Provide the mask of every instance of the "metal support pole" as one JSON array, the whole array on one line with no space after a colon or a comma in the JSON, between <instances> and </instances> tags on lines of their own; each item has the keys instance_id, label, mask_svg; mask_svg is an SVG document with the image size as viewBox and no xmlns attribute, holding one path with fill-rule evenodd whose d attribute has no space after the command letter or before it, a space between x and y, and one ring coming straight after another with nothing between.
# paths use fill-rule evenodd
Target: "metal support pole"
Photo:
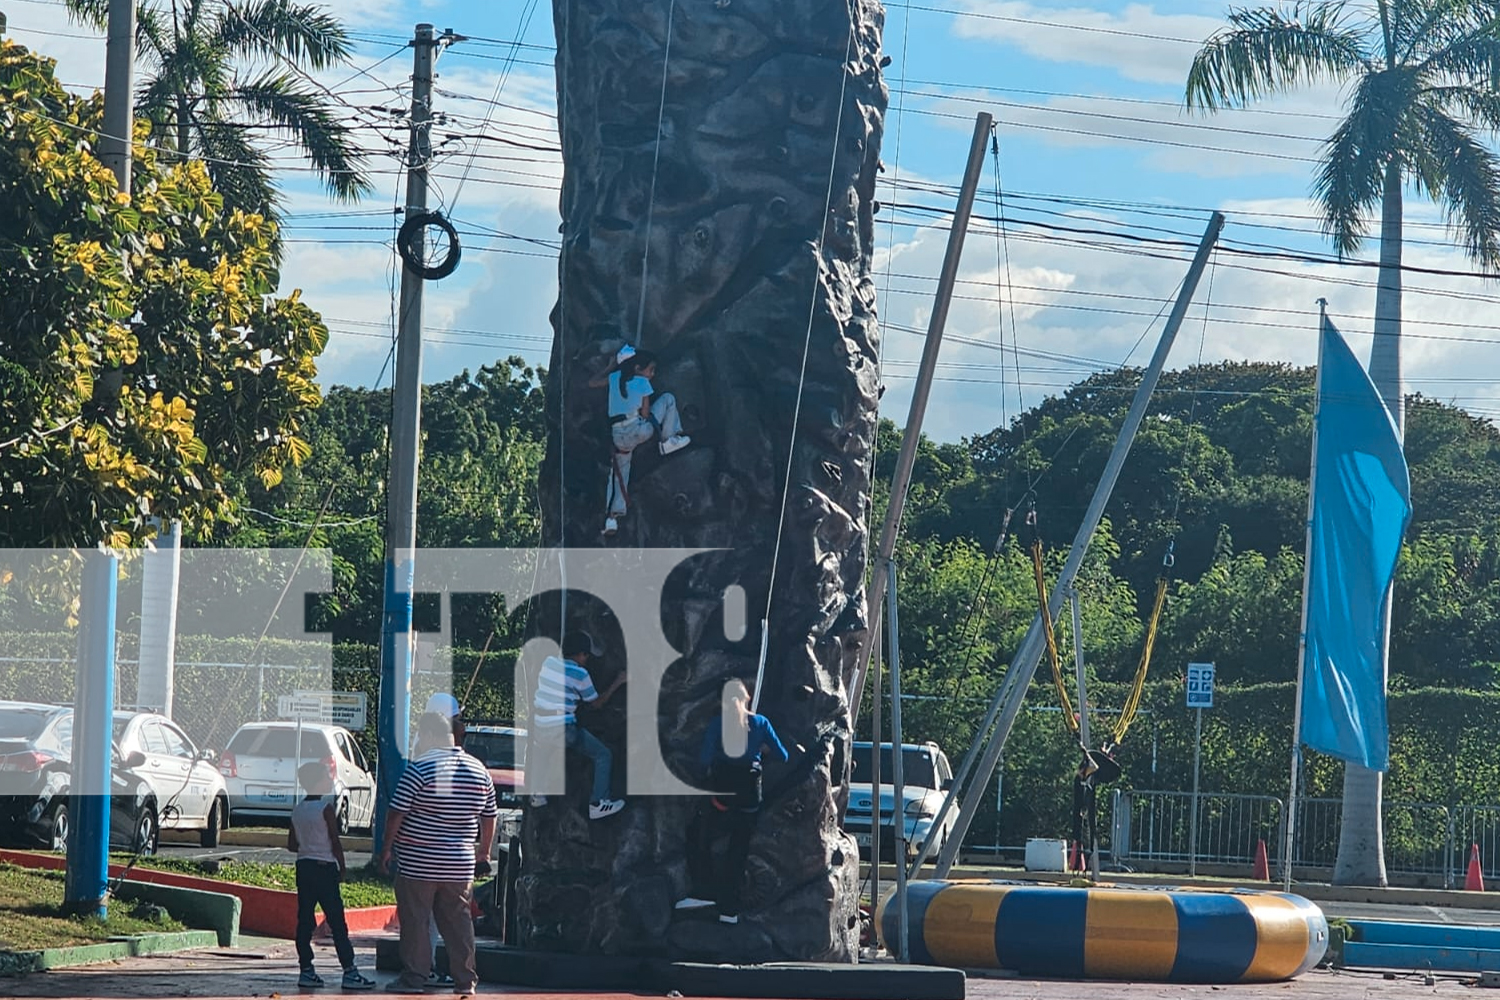
<instances>
[{"instance_id":1,"label":"metal support pole","mask_svg":"<svg viewBox=\"0 0 1500 1000\"><path fill-rule=\"evenodd\" d=\"M885 574L892 556L910 483L932 380L935 370L987 144L993 127L993 118L986 111L977 115L963 182L956 207L908 416L894 474L884 521L876 550L872 555L872 570L868 593L880 596L885 588ZM872 643L872 633L867 629L857 653L849 697L850 713L858 714Z\"/></svg>"},{"instance_id":2,"label":"metal support pole","mask_svg":"<svg viewBox=\"0 0 1500 1000\"><path fill-rule=\"evenodd\" d=\"M1169 354L1225 220L1222 214L1214 211L1194 257L1150 363L1146 369L1069 554L1049 600L1049 611L1055 621L1065 592L1072 585L1141 422ZM1035 616L976 735L976 749L994 727L972 783L967 785L969 774L956 775L954 787L941 806L933 828L936 832L957 794L966 789L960 813L939 857L937 877L947 877L978 808L987 783L1011 730L1044 649L1040 612ZM931 849L934 838L930 836L920 852L923 859Z\"/></svg>"},{"instance_id":3,"label":"metal support pole","mask_svg":"<svg viewBox=\"0 0 1500 1000\"><path fill-rule=\"evenodd\" d=\"M133 79L134 40L136 29L136 0L110 0L107 24L103 133L100 140L99 155L101 162L115 173L119 190L129 195L131 189L131 177L133 126Z\"/></svg>"},{"instance_id":4,"label":"metal support pole","mask_svg":"<svg viewBox=\"0 0 1500 1000\"><path fill-rule=\"evenodd\" d=\"M378 784L374 837L377 850L384 846L386 810L405 766L410 712L412 657L411 641L421 390L422 276L403 264L392 416L381 655ZM413 42L414 62L406 214L408 219L427 210L428 167L431 157L430 130L434 56L437 45L432 24L418 24ZM420 255L422 237L415 242Z\"/></svg>"},{"instance_id":5,"label":"metal support pole","mask_svg":"<svg viewBox=\"0 0 1500 1000\"><path fill-rule=\"evenodd\" d=\"M1202 707L1195 709L1195 729L1192 790L1190 814L1189 845L1189 864L1188 873L1191 878L1196 876L1200 795L1201 740L1203 711Z\"/></svg>"},{"instance_id":6,"label":"metal support pole","mask_svg":"<svg viewBox=\"0 0 1500 1000\"><path fill-rule=\"evenodd\" d=\"M108 844L112 773L116 606L118 559L110 552L95 550L86 553L82 579L80 629L74 705L72 754L72 787L65 806L72 810L72 831L68 837L65 886L65 905L71 912L106 917Z\"/></svg>"},{"instance_id":7,"label":"metal support pole","mask_svg":"<svg viewBox=\"0 0 1500 1000\"><path fill-rule=\"evenodd\" d=\"M896 898L898 919L897 960L905 962L909 955L909 922L906 861L907 843L905 831L903 738L897 591L897 576L893 563L887 566L888 588L887 613L889 628L890 668L892 695L893 791L892 807L894 839L893 844L896 865ZM878 816L879 796L876 802Z\"/></svg>"},{"instance_id":8,"label":"metal support pole","mask_svg":"<svg viewBox=\"0 0 1500 1000\"><path fill-rule=\"evenodd\" d=\"M173 696L175 685L175 644L181 565L181 521L174 520L163 528L159 521L154 547L142 553L142 604L139 635L139 660L135 703L138 708L154 710L169 718L173 715Z\"/></svg>"},{"instance_id":9,"label":"metal support pole","mask_svg":"<svg viewBox=\"0 0 1500 1000\"><path fill-rule=\"evenodd\" d=\"M877 606L877 615L874 623L875 643L872 665L875 680L871 689L872 699L872 731L871 764L872 813L870 842L871 888L871 915L878 914L880 904L881 824L880 806L882 771L881 762L882 726L883 636L881 632L881 617Z\"/></svg>"},{"instance_id":10,"label":"metal support pole","mask_svg":"<svg viewBox=\"0 0 1500 1000\"><path fill-rule=\"evenodd\" d=\"M1323 327L1326 320L1326 299L1319 299L1320 317L1318 336L1319 348L1315 378L1308 501L1305 532L1304 578L1295 687L1290 782L1284 835L1282 876L1284 889L1289 892L1293 878L1292 870L1301 760L1300 734L1302 710L1302 692L1305 669L1307 622L1309 611L1309 584L1311 576L1311 554L1314 508L1317 480L1318 429L1321 406L1321 390L1323 370Z\"/></svg>"}]
</instances>

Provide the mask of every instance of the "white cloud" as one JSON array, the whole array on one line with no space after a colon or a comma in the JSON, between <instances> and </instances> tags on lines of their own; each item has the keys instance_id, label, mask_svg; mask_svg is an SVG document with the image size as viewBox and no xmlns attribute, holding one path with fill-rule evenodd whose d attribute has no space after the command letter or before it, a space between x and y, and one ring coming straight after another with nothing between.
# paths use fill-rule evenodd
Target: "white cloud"
<instances>
[{"instance_id":1,"label":"white cloud","mask_svg":"<svg viewBox=\"0 0 1500 1000\"><path fill-rule=\"evenodd\" d=\"M1144 365L1163 326L1152 317L1167 303L1186 270L1186 259L1164 260L1066 245L1013 232L1008 244L1017 306L1014 333L1008 308L1003 311L1005 344L1020 347L1020 392L1027 407L1083 378L1089 370L1126 363ZM1221 251L1200 288L1169 359L1168 368L1182 369L1198 361L1249 360L1312 364L1316 353L1316 298L1328 297L1331 314L1363 361L1369 357L1374 270L1242 257ZM1500 384L1480 379L1500 362L1500 330L1495 320L1500 293L1478 279L1411 273L1406 278L1405 318L1407 391L1451 401L1483 416L1500 416ZM969 235L925 430L940 441L985 432L1017 412L1016 358L1000 349L997 270L985 236ZM918 278L892 280L890 296L883 275L877 276L882 315L894 323L925 330L948 233L933 227L908 238L890 255L898 272ZM922 336L891 330L887 337L884 415L905 424ZM1304 199L1283 199L1225 205L1240 218L1302 228L1316 226L1311 219L1276 219L1248 212L1316 216L1316 208ZM1449 270L1470 270L1457 249L1416 244L1408 248L1407 264ZM1318 246L1315 237L1236 228L1233 213L1226 239ZM1419 203L1407 211L1411 237L1440 241L1436 209Z\"/></svg>"},{"instance_id":2,"label":"white cloud","mask_svg":"<svg viewBox=\"0 0 1500 1000\"><path fill-rule=\"evenodd\" d=\"M1158 14L1150 4L1129 4L1117 11L1105 11L1087 7L1053 7L1017 0L961 0L962 7L976 16L955 16L952 30L959 37L992 41L1017 47L1031 55L1051 61L1089 64L1111 68L1125 78L1145 82L1183 84L1196 46L1223 25L1220 18L1186 14Z\"/></svg>"}]
</instances>

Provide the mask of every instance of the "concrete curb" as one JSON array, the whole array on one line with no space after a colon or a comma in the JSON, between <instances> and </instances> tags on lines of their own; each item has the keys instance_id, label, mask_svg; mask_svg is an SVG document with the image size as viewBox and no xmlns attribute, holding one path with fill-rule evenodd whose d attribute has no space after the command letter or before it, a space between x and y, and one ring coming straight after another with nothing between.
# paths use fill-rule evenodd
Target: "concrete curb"
<instances>
[{"instance_id":1,"label":"concrete curb","mask_svg":"<svg viewBox=\"0 0 1500 1000\"><path fill-rule=\"evenodd\" d=\"M12 976L53 969L58 969L163 953L216 947L218 937L214 931L193 930L122 937L101 943L22 952L0 952L0 975Z\"/></svg>"},{"instance_id":2,"label":"concrete curb","mask_svg":"<svg viewBox=\"0 0 1500 1000\"><path fill-rule=\"evenodd\" d=\"M244 830L226 829L220 834L220 847L232 847L285 848L287 836L283 830ZM195 845L200 842L196 831L162 830L161 842L165 844L184 845ZM351 852L372 853L374 849L372 837L346 836L341 838L345 850Z\"/></svg>"},{"instance_id":3,"label":"concrete curb","mask_svg":"<svg viewBox=\"0 0 1500 1000\"><path fill-rule=\"evenodd\" d=\"M216 936L216 944L221 947L233 947L238 943L242 906L242 902L236 895L223 892L127 880L120 883L115 895L118 899L156 903L164 907L178 920L198 927L212 930Z\"/></svg>"},{"instance_id":4,"label":"concrete curb","mask_svg":"<svg viewBox=\"0 0 1500 1000\"><path fill-rule=\"evenodd\" d=\"M288 939L294 938L297 918L297 895L295 891L272 889L142 867L130 870L128 884L178 888L198 891L206 895L228 895L238 907L238 928L243 931ZM394 904L345 909L346 921L351 934L385 929L394 923L396 911ZM61 870L67 865L63 856L46 852L0 850L0 861L27 867ZM119 877L124 870L121 865L110 864L109 873L112 878ZM327 921L320 916L316 933L322 933Z\"/></svg>"}]
</instances>

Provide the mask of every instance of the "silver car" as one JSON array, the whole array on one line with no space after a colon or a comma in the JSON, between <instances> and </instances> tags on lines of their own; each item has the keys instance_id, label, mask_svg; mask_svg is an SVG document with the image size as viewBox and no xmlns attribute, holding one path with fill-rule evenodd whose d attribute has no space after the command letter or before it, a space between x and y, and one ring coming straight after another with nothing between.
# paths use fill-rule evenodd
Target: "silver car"
<instances>
[{"instance_id":1,"label":"silver car","mask_svg":"<svg viewBox=\"0 0 1500 1000\"><path fill-rule=\"evenodd\" d=\"M148 783L155 794L161 829L199 830L202 847L218 847L221 832L229 822L229 802L225 782L215 764L216 756L213 750L197 748L185 732L171 720L158 714L116 711L113 720L114 742L126 759L138 751L143 759L133 770Z\"/></svg>"},{"instance_id":2,"label":"silver car","mask_svg":"<svg viewBox=\"0 0 1500 1000\"><path fill-rule=\"evenodd\" d=\"M231 739L220 761L220 772L227 783L230 805L235 820L251 817L286 819L303 795L297 776L298 767L311 761L320 761L327 766L334 783L334 799L341 832L369 827L373 821L377 778L351 733L344 728L326 724L304 723L299 727L296 722L256 722L243 725Z\"/></svg>"}]
</instances>

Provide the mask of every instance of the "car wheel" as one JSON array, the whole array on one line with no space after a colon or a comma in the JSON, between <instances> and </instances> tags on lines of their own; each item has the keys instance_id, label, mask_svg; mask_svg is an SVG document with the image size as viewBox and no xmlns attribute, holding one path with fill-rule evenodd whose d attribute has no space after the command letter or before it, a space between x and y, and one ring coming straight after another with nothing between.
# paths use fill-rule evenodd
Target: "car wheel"
<instances>
[{"instance_id":1,"label":"car wheel","mask_svg":"<svg viewBox=\"0 0 1500 1000\"><path fill-rule=\"evenodd\" d=\"M66 803L57 803L50 812L48 823L48 838L47 845L50 850L62 852L66 851L70 830L70 816Z\"/></svg>"},{"instance_id":2,"label":"car wheel","mask_svg":"<svg viewBox=\"0 0 1500 1000\"><path fill-rule=\"evenodd\" d=\"M154 803L147 803L142 808L135 825L135 833L132 839L132 848L138 854L144 856L156 854L160 832L159 823Z\"/></svg>"},{"instance_id":3,"label":"car wheel","mask_svg":"<svg viewBox=\"0 0 1500 1000\"><path fill-rule=\"evenodd\" d=\"M221 799L215 799L206 821L206 826L200 834L200 846L207 848L218 848L224 823L224 816L227 809L226 803Z\"/></svg>"},{"instance_id":4,"label":"car wheel","mask_svg":"<svg viewBox=\"0 0 1500 1000\"><path fill-rule=\"evenodd\" d=\"M347 836L350 832L350 810L348 798L341 798L338 802L336 813L339 831L341 835Z\"/></svg>"}]
</instances>

